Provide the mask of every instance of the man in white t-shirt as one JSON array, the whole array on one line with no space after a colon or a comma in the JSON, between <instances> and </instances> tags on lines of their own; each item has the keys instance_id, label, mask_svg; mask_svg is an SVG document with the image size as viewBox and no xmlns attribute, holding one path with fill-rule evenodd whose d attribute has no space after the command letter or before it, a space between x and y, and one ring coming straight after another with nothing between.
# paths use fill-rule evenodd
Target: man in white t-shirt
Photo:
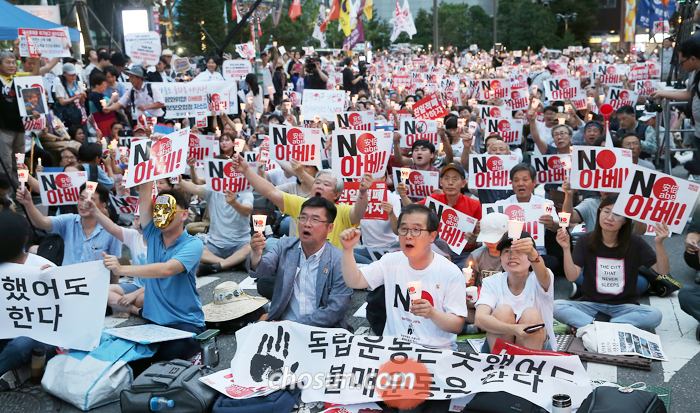
<instances>
[{"instance_id":1,"label":"man in white t-shirt","mask_svg":"<svg viewBox=\"0 0 700 413\"><path fill-rule=\"evenodd\" d=\"M374 289L384 284L387 314L387 318L383 334L431 348L456 350L456 337L461 330L468 312L465 299L466 288L463 276L457 267L445 258L431 251L431 244L436 239L439 222L437 215L424 205L412 204L403 208L398 220L399 241L402 251L386 254L378 261L358 269L353 253L353 247L360 239L360 230L353 228L345 230L340 236L340 241L343 247L342 264L342 271L345 282L349 287L357 289L369 288ZM422 281L422 292L419 299L411 301L407 282Z\"/></svg>"}]
</instances>

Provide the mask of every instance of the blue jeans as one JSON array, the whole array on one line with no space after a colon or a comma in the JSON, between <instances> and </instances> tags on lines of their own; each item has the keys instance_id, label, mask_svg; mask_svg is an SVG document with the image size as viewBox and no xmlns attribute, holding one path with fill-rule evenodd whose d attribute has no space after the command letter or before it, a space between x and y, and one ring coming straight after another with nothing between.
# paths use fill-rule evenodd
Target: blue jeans
<instances>
[{"instance_id":1,"label":"blue jeans","mask_svg":"<svg viewBox=\"0 0 700 413\"><path fill-rule=\"evenodd\" d=\"M678 299L682 310L693 317L700 322L700 286L691 286L685 285L682 289L678 291Z\"/></svg>"},{"instance_id":2,"label":"blue jeans","mask_svg":"<svg viewBox=\"0 0 700 413\"><path fill-rule=\"evenodd\" d=\"M645 305L625 304L606 304L581 301L555 300L553 311L555 319L566 324L578 329L586 325L593 323L595 315L599 312L611 316L611 323L628 323L638 328L645 330L652 330L660 324L662 319L662 313L657 308Z\"/></svg>"},{"instance_id":3,"label":"blue jeans","mask_svg":"<svg viewBox=\"0 0 700 413\"><path fill-rule=\"evenodd\" d=\"M56 355L56 347L44 344L28 337L19 337L14 339L8 339L0 340L0 376L11 370L19 368L26 364L30 363L32 350L36 346L43 346L46 351L46 362Z\"/></svg>"},{"instance_id":4,"label":"blue jeans","mask_svg":"<svg viewBox=\"0 0 700 413\"><path fill-rule=\"evenodd\" d=\"M637 290L639 295L644 294L648 290L649 286L649 281L644 277L638 274L637 285ZM577 285L578 291L582 291L583 281L583 268L581 273L575 283Z\"/></svg>"},{"instance_id":5,"label":"blue jeans","mask_svg":"<svg viewBox=\"0 0 700 413\"><path fill-rule=\"evenodd\" d=\"M367 248L358 248L354 249L354 256L357 264L371 264L373 261L369 254Z\"/></svg>"}]
</instances>

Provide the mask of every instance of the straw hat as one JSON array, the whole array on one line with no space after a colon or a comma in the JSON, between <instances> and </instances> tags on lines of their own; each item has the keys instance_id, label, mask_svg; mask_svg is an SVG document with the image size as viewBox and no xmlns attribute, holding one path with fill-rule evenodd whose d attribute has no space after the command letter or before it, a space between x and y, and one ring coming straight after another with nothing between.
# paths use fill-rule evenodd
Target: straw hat
<instances>
[{"instance_id":1,"label":"straw hat","mask_svg":"<svg viewBox=\"0 0 700 413\"><path fill-rule=\"evenodd\" d=\"M222 322L236 319L254 311L266 304L268 300L261 297L255 297L249 296L242 291L236 282L228 281L216 286L213 293L213 302L202 307L206 322Z\"/></svg>"}]
</instances>

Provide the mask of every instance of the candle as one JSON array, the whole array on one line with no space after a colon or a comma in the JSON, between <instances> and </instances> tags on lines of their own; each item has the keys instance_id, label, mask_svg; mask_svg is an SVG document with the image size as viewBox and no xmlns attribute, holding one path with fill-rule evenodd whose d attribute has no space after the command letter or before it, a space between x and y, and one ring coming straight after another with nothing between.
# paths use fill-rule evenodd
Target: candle
<instances>
[{"instance_id":1,"label":"candle","mask_svg":"<svg viewBox=\"0 0 700 413\"><path fill-rule=\"evenodd\" d=\"M42 166L41 158L37 158L37 162L38 166Z\"/></svg>"},{"instance_id":2,"label":"candle","mask_svg":"<svg viewBox=\"0 0 700 413\"><path fill-rule=\"evenodd\" d=\"M604 94L600 94L599 96L599 100L600 102L604 102L605 100L605 96Z\"/></svg>"},{"instance_id":3,"label":"candle","mask_svg":"<svg viewBox=\"0 0 700 413\"><path fill-rule=\"evenodd\" d=\"M261 117L262 113L258 112L256 112L255 115L256 121L259 121L260 117Z\"/></svg>"},{"instance_id":4,"label":"candle","mask_svg":"<svg viewBox=\"0 0 700 413\"><path fill-rule=\"evenodd\" d=\"M180 130L181 128L181 123L177 122L174 124L175 130Z\"/></svg>"},{"instance_id":5,"label":"candle","mask_svg":"<svg viewBox=\"0 0 700 413\"><path fill-rule=\"evenodd\" d=\"M268 86L267 88L270 95L274 94L274 87L272 86Z\"/></svg>"},{"instance_id":6,"label":"candle","mask_svg":"<svg viewBox=\"0 0 700 413\"><path fill-rule=\"evenodd\" d=\"M155 117L151 117L151 122L154 126L157 122L157 118Z\"/></svg>"},{"instance_id":7,"label":"candle","mask_svg":"<svg viewBox=\"0 0 700 413\"><path fill-rule=\"evenodd\" d=\"M303 125L304 120L304 116L302 115L300 115L299 118L299 123L302 123Z\"/></svg>"},{"instance_id":8,"label":"candle","mask_svg":"<svg viewBox=\"0 0 700 413\"><path fill-rule=\"evenodd\" d=\"M462 269L463 274L465 279L465 283L469 284L471 281L473 275L473 271L472 266L473 262L471 260L468 267Z\"/></svg>"},{"instance_id":9,"label":"candle","mask_svg":"<svg viewBox=\"0 0 700 413\"><path fill-rule=\"evenodd\" d=\"M125 182L127 181L128 169L125 169L124 172L123 177L123 181Z\"/></svg>"},{"instance_id":10,"label":"candle","mask_svg":"<svg viewBox=\"0 0 700 413\"><path fill-rule=\"evenodd\" d=\"M246 103L242 102L241 101L240 106L241 110L244 111L245 111L246 107Z\"/></svg>"},{"instance_id":11,"label":"candle","mask_svg":"<svg viewBox=\"0 0 700 413\"><path fill-rule=\"evenodd\" d=\"M328 135L328 129L326 124L324 122L323 126L323 130L325 135Z\"/></svg>"},{"instance_id":12,"label":"candle","mask_svg":"<svg viewBox=\"0 0 700 413\"><path fill-rule=\"evenodd\" d=\"M565 118L558 118L558 124L560 125L564 125L564 124L566 120Z\"/></svg>"},{"instance_id":13,"label":"candle","mask_svg":"<svg viewBox=\"0 0 700 413\"><path fill-rule=\"evenodd\" d=\"M116 149L118 145L118 141L115 139L111 141L111 149Z\"/></svg>"},{"instance_id":14,"label":"candle","mask_svg":"<svg viewBox=\"0 0 700 413\"><path fill-rule=\"evenodd\" d=\"M276 48L277 48L278 43L277 41L273 41L273 47Z\"/></svg>"},{"instance_id":15,"label":"candle","mask_svg":"<svg viewBox=\"0 0 700 413\"><path fill-rule=\"evenodd\" d=\"M111 96L111 99L117 99L118 97L118 92L116 91L114 91Z\"/></svg>"},{"instance_id":16,"label":"candle","mask_svg":"<svg viewBox=\"0 0 700 413\"><path fill-rule=\"evenodd\" d=\"M264 98L264 108L267 108L269 104L270 100L269 98Z\"/></svg>"},{"instance_id":17,"label":"candle","mask_svg":"<svg viewBox=\"0 0 700 413\"><path fill-rule=\"evenodd\" d=\"M234 128L236 132L241 132L242 128L242 124L238 123L236 123L235 125L234 123Z\"/></svg>"},{"instance_id":18,"label":"candle","mask_svg":"<svg viewBox=\"0 0 700 413\"><path fill-rule=\"evenodd\" d=\"M103 137L101 140L101 144L103 149L107 149L107 140Z\"/></svg>"}]
</instances>

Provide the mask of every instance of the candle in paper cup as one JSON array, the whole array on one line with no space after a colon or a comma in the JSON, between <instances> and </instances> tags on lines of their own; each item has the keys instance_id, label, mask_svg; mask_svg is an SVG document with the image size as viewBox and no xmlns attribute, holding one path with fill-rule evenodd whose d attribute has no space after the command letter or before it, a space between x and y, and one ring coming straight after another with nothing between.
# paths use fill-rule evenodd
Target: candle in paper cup
<instances>
[{"instance_id":1,"label":"candle in paper cup","mask_svg":"<svg viewBox=\"0 0 700 413\"><path fill-rule=\"evenodd\" d=\"M265 229L266 223L267 215L253 215L253 223L254 231L259 233L263 233Z\"/></svg>"},{"instance_id":2,"label":"candle in paper cup","mask_svg":"<svg viewBox=\"0 0 700 413\"><path fill-rule=\"evenodd\" d=\"M533 98L531 107L536 110L539 106L540 104L540 100L536 98Z\"/></svg>"},{"instance_id":3,"label":"candle in paper cup","mask_svg":"<svg viewBox=\"0 0 700 413\"><path fill-rule=\"evenodd\" d=\"M243 125L239 123L235 123L237 124L234 124L234 128L236 132L241 132L242 130Z\"/></svg>"},{"instance_id":4,"label":"candle in paper cup","mask_svg":"<svg viewBox=\"0 0 700 413\"><path fill-rule=\"evenodd\" d=\"M475 304L478 298L478 287L474 286L470 286L466 288L468 302L472 304Z\"/></svg>"},{"instance_id":5,"label":"candle in paper cup","mask_svg":"<svg viewBox=\"0 0 700 413\"><path fill-rule=\"evenodd\" d=\"M157 124L157 118L155 117L151 117L151 122L153 125Z\"/></svg>"},{"instance_id":6,"label":"candle in paper cup","mask_svg":"<svg viewBox=\"0 0 700 413\"><path fill-rule=\"evenodd\" d=\"M25 188L25 184L28 180L29 172L27 169L21 169L17 171L18 175L18 179L21 184L21 189L24 190Z\"/></svg>"},{"instance_id":7,"label":"candle in paper cup","mask_svg":"<svg viewBox=\"0 0 700 413\"><path fill-rule=\"evenodd\" d=\"M123 182L126 182L127 180L128 173L128 169L125 169L124 171L123 178Z\"/></svg>"},{"instance_id":8,"label":"candle in paper cup","mask_svg":"<svg viewBox=\"0 0 700 413\"><path fill-rule=\"evenodd\" d=\"M462 269L463 275L464 275L465 283L469 284L471 281L473 275L473 271L472 266L473 262L469 261L469 266Z\"/></svg>"},{"instance_id":9,"label":"candle in paper cup","mask_svg":"<svg viewBox=\"0 0 700 413\"><path fill-rule=\"evenodd\" d=\"M102 149L107 149L108 146L106 138L103 137L101 140Z\"/></svg>"},{"instance_id":10,"label":"candle in paper cup","mask_svg":"<svg viewBox=\"0 0 700 413\"><path fill-rule=\"evenodd\" d=\"M274 94L274 88L273 86L269 86L267 87L269 94L270 95Z\"/></svg>"},{"instance_id":11,"label":"candle in paper cup","mask_svg":"<svg viewBox=\"0 0 700 413\"><path fill-rule=\"evenodd\" d=\"M469 122L469 129L468 129L471 134L474 134L476 131L478 126L477 122L471 121L473 122Z\"/></svg>"},{"instance_id":12,"label":"candle in paper cup","mask_svg":"<svg viewBox=\"0 0 700 413\"><path fill-rule=\"evenodd\" d=\"M118 145L118 140L114 139L111 142L111 149L116 149Z\"/></svg>"},{"instance_id":13,"label":"candle in paper cup","mask_svg":"<svg viewBox=\"0 0 700 413\"><path fill-rule=\"evenodd\" d=\"M323 130L325 135L328 135L328 129L327 124L324 123L323 126Z\"/></svg>"},{"instance_id":14,"label":"candle in paper cup","mask_svg":"<svg viewBox=\"0 0 700 413\"><path fill-rule=\"evenodd\" d=\"M259 120L262 115L262 113L258 112L256 112L255 115L256 121L260 121Z\"/></svg>"},{"instance_id":15,"label":"candle in paper cup","mask_svg":"<svg viewBox=\"0 0 700 413\"><path fill-rule=\"evenodd\" d=\"M605 101L605 96L604 94L600 94L599 97L599 99L601 103Z\"/></svg>"},{"instance_id":16,"label":"candle in paper cup","mask_svg":"<svg viewBox=\"0 0 700 413\"><path fill-rule=\"evenodd\" d=\"M558 106L557 109L559 113L563 113L564 111L564 107L562 106Z\"/></svg>"},{"instance_id":17,"label":"candle in paper cup","mask_svg":"<svg viewBox=\"0 0 700 413\"><path fill-rule=\"evenodd\" d=\"M414 301L421 299L422 295L422 281L410 281L412 282L407 282L407 286L409 293L409 295L411 302L412 305Z\"/></svg>"},{"instance_id":18,"label":"candle in paper cup","mask_svg":"<svg viewBox=\"0 0 700 413\"><path fill-rule=\"evenodd\" d=\"M246 107L246 103L245 102L241 102L240 105L241 110L244 111L245 111Z\"/></svg>"},{"instance_id":19,"label":"candle in paper cup","mask_svg":"<svg viewBox=\"0 0 700 413\"><path fill-rule=\"evenodd\" d=\"M273 41L273 47L277 48L278 42L277 41Z\"/></svg>"},{"instance_id":20,"label":"candle in paper cup","mask_svg":"<svg viewBox=\"0 0 700 413\"><path fill-rule=\"evenodd\" d=\"M101 99L101 103L103 107L106 106L107 106L108 100L106 98L102 98L104 99Z\"/></svg>"},{"instance_id":21,"label":"candle in paper cup","mask_svg":"<svg viewBox=\"0 0 700 413\"><path fill-rule=\"evenodd\" d=\"M443 144L441 141L439 144L439 152L442 153L443 151Z\"/></svg>"},{"instance_id":22,"label":"candle in paper cup","mask_svg":"<svg viewBox=\"0 0 700 413\"><path fill-rule=\"evenodd\" d=\"M259 158L259 163L262 164L266 164L269 158L269 151L265 150L261 150Z\"/></svg>"},{"instance_id":23,"label":"candle in paper cup","mask_svg":"<svg viewBox=\"0 0 700 413\"><path fill-rule=\"evenodd\" d=\"M314 122L316 123L320 122L320 118L321 119L319 115L315 115L314 118Z\"/></svg>"},{"instance_id":24,"label":"candle in paper cup","mask_svg":"<svg viewBox=\"0 0 700 413\"><path fill-rule=\"evenodd\" d=\"M561 117L562 118L558 118L558 124L560 125L564 125L566 120L565 118Z\"/></svg>"},{"instance_id":25,"label":"candle in paper cup","mask_svg":"<svg viewBox=\"0 0 700 413\"><path fill-rule=\"evenodd\" d=\"M177 122L174 125L175 130L180 130L181 128L181 123Z\"/></svg>"},{"instance_id":26,"label":"candle in paper cup","mask_svg":"<svg viewBox=\"0 0 700 413\"><path fill-rule=\"evenodd\" d=\"M89 181L87 181L85 190L88 195L92 195L95 191L96 190L97 182Z\"/></svg>"},{"instance_id":27,"label":"candle in paper cup","mask_svg":"<svg viewBox=\"0 0 700 413\"><path fill-rule=\"evenodd\" d=\"M517 240L520 238L524 224L524 222L523 221L513 220L509 220L508 227L508 237L512 239L513 240Z\"/></svg>"},{"instance_id":28,"label":"candle in paper cup","mask_svg":"<svg viewBox=\"0 0 700 413\"><path fill-rule=\"evenodd\" d=\"M566 228L569 227L571 213L561 212L557 214L559 215L559 223L560 227Z\"/></svg>"},{"instance_id":29,"label":"candle in paper cup","mask_svg":"<svg viewBox=\"0 0 700 413\"><path fill-rule=\"evenodd\" d=\"M245 141L244 139L236 138L234 142L234 151L240 153L243 151L245 145Z\"/></svg>"},{"instance_id":30,"label":"candle in paper cup","mask_svg":"<svg viewBox=\"0 0 700 413\"><path fill-rule=\"evenodd\" d=\"M16 153L15 155L16 159L16 163L19 164L23 164L25 160L25 154L23 153Z\"/></svg>"},{"instance_id":31,"label":"candle in paper cup","mask_svg":"<svg viewBox=\"0 0 700 413\"><path fill-rule=\"evenodd\" d=\"M299 117L299 123L302 124L304 123L304 117L305 116L301 115Z\"/></svg>"},{"instance_id":32,"label":"candle in paper cup","mask_svg":"<svg viewBox=\"0 0 700 413\"><path fill-rule=\"evenodd\" d=\"M411 170L410 168L400 168L401 176L401 178L404 184L407 184Z\"/></svg>"},{"instance_id":33,"label":"candle in paper cup","mask_svg":"<svg viewBox=\"0 0 700 413\"><path fill-rule=\"evenodd\" d=\"M112 99L116 99L120 96L118 96L118 92L116 91L114 91L111 96Z\"/></svg>"},{"instance_id":34,"label":"candle in paper cup","mask_svg":"<svg viewBox=\"0 0 700 413\"><path fill-rule=\"evenodd\" d=\"M264 98L264 108L267 108L269 104L269 98Z\"/></svg>"},{"instance_id":35,"label":"candle in paper cup","mask_svg":"<svg viewBox=\"0 0 700 413\"><path fill-rule=\"evenodd\" d=\"M125 147L119 147L119 149L120 157L129 155L128 154L128 149Z\"/></svg>"},{"instance_id":36,"label":"candle in paper cup","mask_svg":"<svg viewBox=\"0 0 700 413\"><path fill-rule=\"evenodd\" d=\"M554 204L551 202L544 202L543 205L543 215L551 215L553 207Z\"/></svg>"},{"instance_id":37,"label":"candle in paper cup","mask_svg":"<svg viewBox=\"0 0 700 413\"><path fill-rule=\"evenodd\" d=\"M567 114L571 108L571 105L567 104L565 104L564 106L564 110Z\"/></svg>"}]
</instances>

